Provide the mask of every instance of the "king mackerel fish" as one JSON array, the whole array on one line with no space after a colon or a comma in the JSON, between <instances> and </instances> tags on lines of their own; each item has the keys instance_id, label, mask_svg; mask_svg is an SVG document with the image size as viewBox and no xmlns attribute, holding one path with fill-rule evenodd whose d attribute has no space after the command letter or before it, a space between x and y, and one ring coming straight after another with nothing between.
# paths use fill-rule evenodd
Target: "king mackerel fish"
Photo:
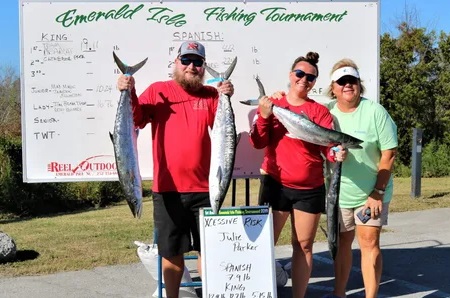
<instances>
[{"instance_id":1,"label":"king mackerel fish","mask_svg":"<svg viewBox=\"0 0 450 298\"><path fill-rule=\"evenodd\" d=\"M214 215L218 213L222 205L228 190L232 177L234 167L236 150L238 139L235 126L235 118L229 96L224 94L220 94L216 113L212 130L210 131L211 145L211 159L209 177L209 192L211 205ZM237 60L237 56L227 70L223 73L219 73L206 65L206 70L214 77L222 81L228 79L236 66Z\"/></svg>"},{"instance_id":2,"label":"king mackerel fish","mask_svg":"<svg viewBox=\"0 0 450 298\"><path fill-rule=\"evenodd\" d=\"M331 256L333 260L335 260L338 252L339 240L339 197L341 177L342 166L342 162L335 162L333 165L333 173L328 187L326 200L327 200L326 206L327 222L327 237L328 245Z\"/></svg>"},{"instance_id":3,"label":"king mackerel fish","mask_svg":"<svg viewBox=\"0 0 450 298\"><path fill-rule=\"evenodd\" d=\"M363 141L347 134L334 130L323 127L311 121L305 113L298 114L286 109L272 104L272 110L277 119L281 122L288 132L287 136L305 141L314 144L328 147L329 146L340 144L345 148L351 148L358 149L362 148L360 145ZM257 100L253 99L243 101L239 101L243 104L250 105L258 105L260 97L265 96L264 88L259 78L255 78L259 88L260 96Z\"/></svg>"},{"instance_id":4,"label":"king mackerel fish","mask_svg":"<svg viewBox=\"0 0 450 298\"><path fill-rule=\"evenodd\" d=\"M123 90L121 93L116 115L113 134L109 133L113 144L117 170L120 184L125 194L127 202L134 217L140 218L142 211L142 181L139 168L137 146L137 131L134 124L131 100L131 96L129 90ZM146 62L148 58L133 66L127 66L113 53L114 60L117 65L123 74L131 76L139 70Z\"/></svg>"}]
</instances>

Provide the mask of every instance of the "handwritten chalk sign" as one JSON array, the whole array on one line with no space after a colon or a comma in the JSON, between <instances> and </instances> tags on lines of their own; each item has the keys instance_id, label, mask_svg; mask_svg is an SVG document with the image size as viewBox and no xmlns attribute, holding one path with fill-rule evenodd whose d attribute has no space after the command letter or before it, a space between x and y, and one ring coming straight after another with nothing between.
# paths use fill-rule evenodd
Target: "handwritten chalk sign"
<instances>
[{"instance_id":1,"label":"handwritten chalk sign","mask_svg":"<svg viewBox=\"0 0 450 298\"><path fill-rule=\"evenodd\" d=\"M223 208L215 215L210 208L200 210L200 221L202 264L202 292L204 298L236 298L248 297L271 298L277 296L276 291L272 215L270 207L265 206L261 207L241 207Z\"/></svg>"},{"instance_id":2,"label":"handwritten chalk sign","mask_svg":"<svg viewBox=\"0 0 450 298\"><path fill-rule=\"evenodd\" d=\"M242 105L238 101L259 97L255 78L260 77L268 94L287 89L289 73L293 62L298 56L314 51L320 54L319 65L320 74L309 96L320 102L327 102L326 90L330 84L329 73L334 63L343 58L351 58L358 64L366 89L366 97L378 101L379 77L379 0L332 0L282 1L249 0L243 1L141 1L31 0L20 0L21 85L24 182L94 181L117 180L113 148L109 135L113 129L119 96L116 84L120 72L112 58L113 50L123 62L133 65L148 57L147 64L135 74L137 94L141 94L150 83L171 79L174 60L181 43L188 40L198 40L206 46L206 62L219 72L225 71L234 58L238 56L238 63L231 77L235 91L232 99L237 131L242 136L237 148L233 178L258 177L264 151L254 149L247 139L257 108ZM151 142L151 128L149 124L144 130L140 131L138 140L139 160L142 178L153 179L153 168ZM351 39L344 37L351 32ZM212 77L206 75L205 82Z\"/></svg>"}]
</instances>

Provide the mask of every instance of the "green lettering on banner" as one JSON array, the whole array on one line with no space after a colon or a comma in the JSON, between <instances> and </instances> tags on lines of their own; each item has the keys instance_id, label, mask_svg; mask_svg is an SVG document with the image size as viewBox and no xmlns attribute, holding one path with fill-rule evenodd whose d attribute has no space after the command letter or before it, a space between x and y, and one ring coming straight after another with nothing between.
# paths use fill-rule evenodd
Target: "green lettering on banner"
<instances>
[{"instance_id":1,"label":"green lettering on banner","mask_svg":"<svg viewBox=\"0 0 450 298\"><path fill-rule=\"evenodd\" d=\"M172 10L166 7L152 7L154 8L149 8L148 11L151 15L152 16L146 19L148 21L155 21L158 23L163 23L163 21L165 25L173 25L176 27L180 27L186 24L186 20L184 20L185 16L185 14L179 14L171 16L168 14L173 12Z\"/></svg>"},{"instance_id":2,"label":"green lettering on banner","mask_svg":"<svg viewBox=\"0 0 450 298\"><path fill-rule=\"evenodd\" d=\"M125 4L117 10L113 9L106 12L102 11L93 11L86 15L82 14L76 14L78 9L72 9L65 12L56 17L55 21L65 27L75 26L82 23L89 23L94 21L98 21L103 18L106 20L111 19L132 19L133 16L145 6L142 3L135 8L131 10L129 5Z\"/></svg>"},{"instance_id":3,"label":"green lettering on banner","mask_svg":"<svg viewBox=\"0 0 450 298\"><path fill-rule=\"evenodd\" d=\"M328 13L324 14L311 12L303 13L286 13L287 9L283 7L272 7L263 9L259 13L265 16L265 21L276 22L296 22L298 21L303 22L307 21L314 22L333 22L331 21L341 22L347 14L346 10L339 14L332 13Z\"/></svg>"},{"instance_id":4,"label":"green lettering on banner","mask_svg":"<svg viewBox=\"0 0 450 298\"><path fill-rule=\"evenodd\" d=\"M228 21L232 21L243 22L245 27L251 24L255 18L257 14L255 12L247 13L242 8L238 13L238 7L234 7L232 11L227 12L224 7L212 7L203 11L206 16L206 21L215 20L221 22Z\"/></svg>"},{"instance_id":5,"label":"green lettering on banner","mask_svg":"<svg viewBox=\"0 0 450 298\"><path fill-rule=\"evenodd\" d=\"M144 7L144 3L132 8L128 3L117 9L112 9L108 11L92 11L86 14L78 14L78 9L71 9L64 12L56 17L55 21L65 27L75 26L79 24L86 23L96 22L100 20L112 20L127 19L132 20L134 15ZM347 10L340 13L333 13L329 12L324 14L313 12L298 13L300 12L289 12L288 8L282 7L268 7L259 11L259 15L263 16L264 20L270 22L341 22L348 13ZM207 8L203 11L206 21L211 22L241 22L245 26L250 26L258 15L258 12L247 11L243 8L235 7L230 8L220 6ZM182 13L176 13L171 9L167 7L150 7L148 10L149 15L145 20L154 22L168 26L181 27L187 23L186 14Z\"/></svg>"}]
</instances>

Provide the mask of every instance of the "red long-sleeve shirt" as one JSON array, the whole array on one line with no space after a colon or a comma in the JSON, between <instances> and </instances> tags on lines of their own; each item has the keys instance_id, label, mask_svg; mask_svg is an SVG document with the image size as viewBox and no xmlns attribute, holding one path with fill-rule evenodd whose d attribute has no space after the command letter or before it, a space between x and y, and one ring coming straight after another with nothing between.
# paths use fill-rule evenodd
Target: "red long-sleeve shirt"
<instances>
[{"instance_id":1,"label":"red long-sleeve shirt","mask_svg":"<svg viewBox=\"0 0 450 298\"><path fill-rule=\"evenodd\" d=\"M208 192L208 176L210 164L211 145L208 128L213 126L219 95L216 89L206 85L199 91L192 94L185 91L179 84L173 81L157 82L152 84L137 98L136 93L132 92L133 113L135 125L140 128L144 128L150 121L152 125L153 175L153 191L158 192L174 191L179 192Z\"/></svg>"},{"instance_id":2,"label":"red long-sleeve shirt","mask_svg":"<svg viewBox=\"0 0 450 298\"><path fill-rule=\"evenodd\" d=\"M261 117L259 107L250 135L250 140L253 146L258 149L265 149L265 154L261 168L268 174L285 186L296 189L311 189L319 187L324 184L323 167L323 159L321 153L332 161L328 154L329 148L313 144L286 136L287 130L272 113L267 119ZM333 120L332 116L327 108L311 99L307 99L305 103L299 106L294 106L289 104L285 96L279 100L272 100L275 105L288 109L298 114L303 112L308 116L310 120L317 124L327 128L332 128Z\"/></svg>"}]
</instances>

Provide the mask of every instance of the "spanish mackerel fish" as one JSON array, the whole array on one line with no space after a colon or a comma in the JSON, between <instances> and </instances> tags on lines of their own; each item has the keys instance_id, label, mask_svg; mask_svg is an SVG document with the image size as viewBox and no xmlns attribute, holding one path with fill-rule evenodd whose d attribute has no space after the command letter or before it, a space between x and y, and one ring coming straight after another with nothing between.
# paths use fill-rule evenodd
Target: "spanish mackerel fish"
<instances>
[{"instance_id":1,"label":"spanish mackerel fish","mask_svg":"<svg viewBox=\"0 0 450 298\"><path fill-rule=\"evenodd\" d=\"M326 209L327 219L327 236L329 251L334 261L338 252L339 240L339 197L341 177L342 162L333 162L333 168L331 180L328 186L327 197L327 205Z\"/></svg>"},{"instance_id":2,"label":"spanish mackerel fish","mask_svg":"<svg viewBox=\"0 0 450 298\"><path fill-rule=\"evenodd\" d=\"M137 131L134 124L130 94L129 90L123 90L121 93L116 115L113 134L109 133L112 141L114 149L116 164L119 180L126 197L126 200L134 217L140 218L142 211L142 181L139 168L137 146ZM133 66L127 66L113 53L114 60L117 65L123 74L131 76L139 70L146 62L148 58Z\"/></svg>"},{"instance_id":3,"label":"spanish mackerel fish","mask_svg":"<svg viewBox=\"0 0 450 298\"><path fill-rule=\"evenodd\" d=\"M298 114L284 108L274 105L272 107L273 113L288 131L287 136L305 141L311 143L323 146L328 146L340 144L345 148L362 148L360 145L363 141L347 134L334 130L323 127L311 121L305 113ZM259 78L255 78L259 88L260 96L257 100L252 99L239 102L248 105L258 105L260 97L265 96L264 88Z\"/></svg>"},{"instance_id":4,"label":"spanish mackerel fish","mask_svg":"<svg viewBox=\"0 0 450 298\"><path fill-rule=\"evenodd\" d=\"M229 96L224 94L220 94L216 113L212 130L210 131L211 145L211 157L209 177L209 193L211 206L214 213L218 213L223 203L231 181L235 160L236 147L238 143L235 125L235 118ZM237 62L237 56L232 62L228 69L223 73L219 73L207 65L205 67L208 72L215 78L222 80L227 80L233 72Z\"/></svg>"}]
</instances>

